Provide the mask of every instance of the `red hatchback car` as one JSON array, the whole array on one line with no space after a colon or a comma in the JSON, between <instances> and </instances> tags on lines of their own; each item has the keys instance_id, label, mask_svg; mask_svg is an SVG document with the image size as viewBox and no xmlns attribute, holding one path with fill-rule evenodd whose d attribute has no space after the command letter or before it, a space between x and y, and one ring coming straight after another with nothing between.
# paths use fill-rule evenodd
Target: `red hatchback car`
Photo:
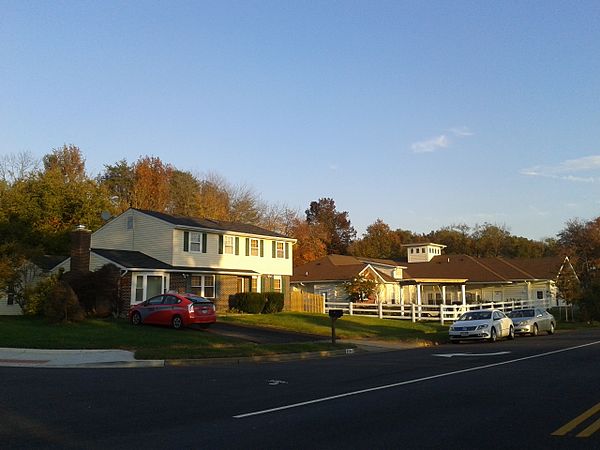
<instances>
[{"instance_id":1,"label":"red hatchback car","mask_svg":"<svg viewBox=\"0 0 600 450\"><path fill-rule=\"evenodd\" d=\"M133 325L148 324L154 324L171 326L176 329L196 324L205 327L216 322L216 313L214 303L206 298L191 294L165 293L151 298L139 304L132 306L129 312L129 319Z\"/></svg>"}]
</instances>

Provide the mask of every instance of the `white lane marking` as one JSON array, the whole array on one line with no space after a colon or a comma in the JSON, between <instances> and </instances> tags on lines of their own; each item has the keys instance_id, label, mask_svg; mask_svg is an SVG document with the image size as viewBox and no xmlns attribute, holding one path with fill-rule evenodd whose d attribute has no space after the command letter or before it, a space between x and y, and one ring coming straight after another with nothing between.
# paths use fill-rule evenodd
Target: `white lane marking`
<instances>
[{"instance_id":1,"label":"white lane marking","mask_svg":"<svg viewBox=\"0 0 600 450\"><path fill-rule=\"evenodd\" d=\"M600 340L589 343L543 353L485 365L450 372L389 384L335 395L282 406L263 410L240 414L233 416L233 418L240 419L299 407L333 400L357 395L421 382L454 375L500 366L560 353L600 344Z\"/></svg>"},{"instance_id":2,"label":"white lane marking","mask_svg":"<svg viewBox=\"0 0 600 450\"><path fill-rule=\"evenodd\" d=\"M431 355L433 356L450 358L456 356L494 356L502 355L512 353L509 351L500 351L502 352L484 353L458 353L436 354Z\"/></svg>"},{"instance_id":3,"label":"white lane marking","mask_svg":"<svg viewBox=\"0 0 600 450\"><path fill-rule=\"evenodd\" d=\"M278 385L281 384L287 384L287 381L282 380L278 380L272 379L273 380L268 380L268 384L272 386Z\"/></svg>"}]
</instances>

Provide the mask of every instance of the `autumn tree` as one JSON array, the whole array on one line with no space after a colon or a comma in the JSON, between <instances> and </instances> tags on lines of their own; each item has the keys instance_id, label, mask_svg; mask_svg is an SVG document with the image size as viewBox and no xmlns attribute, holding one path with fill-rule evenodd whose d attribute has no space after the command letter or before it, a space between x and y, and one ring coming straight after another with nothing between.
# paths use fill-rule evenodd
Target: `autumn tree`
<instances>
[{"instance_id":1,"label":"autumn tree","mask_svg":"<svg viewBox=\"0 0 600 450\"><path fill-rule=\"evenodd\" d=\"M358 275L344 283L344 288L348 294L350 301L355 302L360 302L376 298L379 285L376 280L362 275Z\"/></svg>"},{"instance_id":2,"label":"autumn tree","mask_svg":"<svg viewBox=\"0 0 600 450\"><path fill-rule=\"evenodd\" d=\"M328 236L326 231L321 225L317 224L312 225L303 220L295 219L290 226L289 235L297 240L293 253L293 264L295 267L315 260L323 257L327 255L327 247L325 243Z\"/></svg>"},{"instance_id":3,"label":"autumn tree","mask_svg":"<svg viewBox=\"0 0 600 450\"><path fill-rule=\"evenodd\" d=\"M174 169L170 164L165 164L157 157L145 156L137 160L133 167L134 177L131 206L135 208L164 212L167 210L170 202L170 187L171 179Z\"/></svg>"},{"instance_id":4,"label":"autumn tree","mask_svg":"<svg viewBox=\"0 0 600 450\"><path fill-rule=\"evenodd\" d=\"M336 208L333 198L322 198L317 201L311 202L309 208L305 211L306 215L306 221L311 225L319 225L324 229L327 234L325 243L328 254L346 254L349 246L356 236L356 231L352 226L348 216L348 212L338 212Z\"/></svg>"},{"instance_id":5,"label":"autumn tree","mask_svg":"<svg viewBox=\"0 0 600 450\"><path fill-rule=\"evenodd\" d=\"M389 226L380 219L377 219L374 223L368 226L361 239L354 241L349 248L349 253L355 256L360 256L374 258L385 258L392 259L401 257L403 252L402 245L404 243L401 234L392 230Z\"/></svg>"},{"instance_id":6,"label":"autumn tree","mask_svg":"<svg viewBox=\"0 0 600 450\"><path fill-rule=\"evenodd\" d=\"M193 217L200 216L201 208L200 182L190 172L186 172L175 169L172 173L170 180L170 202L166 212L173 214L178 214Z\"/></svg>"}]
</instances>

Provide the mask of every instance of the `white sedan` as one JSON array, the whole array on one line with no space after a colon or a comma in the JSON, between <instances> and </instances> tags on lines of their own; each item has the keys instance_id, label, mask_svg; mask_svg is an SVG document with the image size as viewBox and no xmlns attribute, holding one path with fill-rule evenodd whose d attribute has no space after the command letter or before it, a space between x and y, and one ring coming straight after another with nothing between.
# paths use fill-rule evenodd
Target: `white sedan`
<instances>
[{"instance_id":1,"label":"white sedan","mask_svg":"<svg viewBox=\"0 0 600 450\"><path fill-rule=\"evenodd\" d=\"M505 315L502 311L495 309L489 309L487 310L473 310L465 313L455 322L449 327L449 337L451 342L458 342L462 340L480 340L484 339L494 343L499 338L506 337L509 339L515 339L514 326L512 320Z\"/></svg>"}]
</instances>

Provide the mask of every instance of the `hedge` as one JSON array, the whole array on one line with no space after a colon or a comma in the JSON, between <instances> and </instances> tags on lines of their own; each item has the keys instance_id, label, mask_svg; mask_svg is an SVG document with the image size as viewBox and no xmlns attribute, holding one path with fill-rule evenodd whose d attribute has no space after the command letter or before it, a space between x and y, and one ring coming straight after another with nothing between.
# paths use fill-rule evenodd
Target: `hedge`
<instances>
[{"instance_id":1,"label":"hedge","mask_svg":"<svg viewBox=\"0 0 600 450\"><path fill-rule=\"evenodd\" d=\"M229 299L229 309L236 311L253 314L266 314L280 312L283 310L284 302L284 297L282 293L278 292L267 292L263 293L249 292L244 292L231 295Z\"/></svg>"}]
</instances>

